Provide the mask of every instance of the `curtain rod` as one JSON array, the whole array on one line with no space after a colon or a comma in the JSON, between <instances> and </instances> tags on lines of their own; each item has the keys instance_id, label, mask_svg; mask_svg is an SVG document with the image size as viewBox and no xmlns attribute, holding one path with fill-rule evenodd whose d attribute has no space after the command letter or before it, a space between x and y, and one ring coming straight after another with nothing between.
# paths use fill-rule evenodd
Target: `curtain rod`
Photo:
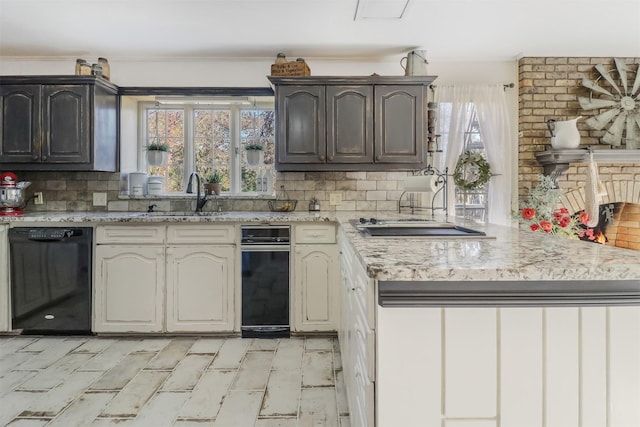
<instances>
[{"instance_id":1,"label":"curtain rod","mask_svg":"<svg viewBox=\"0 0 640 427\"><path fill-rule=\"evenodd\" d=\"M515 86L515 84L513 83L506 83L508 84L503 84L504 91L505 90L509 88L514 88ZM433 84L428 87L432 90L436 89L437 87L437 85L433 85Z\"/></svg>"}]
</instances>

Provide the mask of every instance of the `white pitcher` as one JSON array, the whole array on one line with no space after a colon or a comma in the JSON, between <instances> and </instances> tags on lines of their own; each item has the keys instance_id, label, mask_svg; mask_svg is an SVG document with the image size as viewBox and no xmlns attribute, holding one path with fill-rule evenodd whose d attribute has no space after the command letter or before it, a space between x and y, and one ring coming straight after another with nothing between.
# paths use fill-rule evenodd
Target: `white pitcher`
<instances>
[{"instance_id":1,"label":"white pitcher","mask_svg":"<svg viewBox=\"0 0 640 427\"><path fill-rule=\"evenodd\" d=\"M577 121L583 116L578 116L577 118L564 121L557 121L553 119L546 120L547 126L551 135L551 145L553 149L569 149L578 148L580 141L580 134L577 128Z\"/></svg>"},{"instance_id":2,"label":"white pitcher","mask_svg":"<svg viewBox=\"0 0 640 427\"><path fill-rule=\"evenodd\" d=\"M426 50L415 50L410 52L407 56L401 59L400 63L403 68L405 72L405 76L427 76L427 66L428 62L426 58ZM405 65L403 65L403 61L405 61Z\"/></svg>"}]
</instances>

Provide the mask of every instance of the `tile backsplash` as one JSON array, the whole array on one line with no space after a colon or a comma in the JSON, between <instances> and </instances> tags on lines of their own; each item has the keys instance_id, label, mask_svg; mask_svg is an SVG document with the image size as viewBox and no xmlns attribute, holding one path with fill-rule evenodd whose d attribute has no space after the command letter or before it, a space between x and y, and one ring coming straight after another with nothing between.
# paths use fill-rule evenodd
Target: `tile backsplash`
<instances>
[{"instance_id":1,"label":"tile backsplash","mask_svg":"<svg viewBox=\"0 0 640 427\"><path fill-rule=\"evenodd\" d=\"M20 181L31 181L33 185L26 191L30 195L41 190L43 194L43 205L35 205L30 201L26 212L33 211L145 211L150 204L157 204L157 210L170 211L188 211L194 209L194 196L182 196L178 195L137 198L129 198L123 190L126 190L126 174L101 172L49 172L19 171L18 176ZM313 197L319 201L322 210L339 211L396 211L404 186L404 179L410 172L393 172L281 172L277 174L275 187L279 190L277 197L282 197L279 191L285 191L288 198L298 200L297 211L307 210L309 202ZM223 195L218 198L224 211L269 211L268 200L273 198L260 195L256 197L247 196L237 197ZM107 193L107 206L93 206L93 193ZM339 193L341 200L339 205L330 205L329 201L331 193ZM213 204L208 202L204 210L213 210Z\"/></svg>"}]
</instances>

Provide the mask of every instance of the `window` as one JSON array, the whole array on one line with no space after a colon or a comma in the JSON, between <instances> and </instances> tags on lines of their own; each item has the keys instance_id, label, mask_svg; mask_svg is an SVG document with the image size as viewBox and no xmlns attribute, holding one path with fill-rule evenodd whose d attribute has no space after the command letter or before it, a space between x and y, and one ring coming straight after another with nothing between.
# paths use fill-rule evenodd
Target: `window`
<instances>
[{"instance_id":1,"label":"window","mask_svg":"<svg viewBox=\"0 0 640 427\"><path fill-rule=\"evenodd\" d=\"M183 101L172 100L165 102L146 102L140 104L140 127L142 134L140 152L144 152L144 146L152 142L165 143L169 148L166 164L159 166L148 166L143 155L140 167L148 169L150 175L163 176L165 193L184 193L191 172L197 172L203 180L215 170L223 174L222 191L232 194L238 194L256 191L256 179L261 168L273 174L274 152L274 111L272 97L267 97L263 100L244 98L240 99ZM252 168L247 164L244 146L249 143L254 144L258 143L264 146L264 164Z\"/></svg>"}]
</instances>

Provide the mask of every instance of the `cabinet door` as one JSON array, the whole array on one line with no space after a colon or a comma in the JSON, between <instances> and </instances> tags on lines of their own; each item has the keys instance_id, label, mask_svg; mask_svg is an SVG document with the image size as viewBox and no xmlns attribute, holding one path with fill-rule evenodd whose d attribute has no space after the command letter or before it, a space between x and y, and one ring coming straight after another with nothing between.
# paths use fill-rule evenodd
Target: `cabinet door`
<instances>
[{"instance_id":1,"label":"cabinet door","mask_svg":"<svg viewBox=\"0 0 640 427\"><path fill-rule=\"evenodd\" d=\"M44 85L43 90L42 117L44 137L42 152L42 161L49 163L89 163L90 159L91 145L89 134L91 120L90 112L89 89L88 85Z\"/></svg>"},{"instance_id":2,"label":"cabinet door","mask_svg":"<svg viewBox=\"0 0 640 427\"><path fill-rule=\"evenodd\" d=\"M2 85L0 89L0 106L2 115L0 121L0 163L25 163L39 161L41 141L40 128L40 96L41 85Z\"/></svg>"},{"instance_id":3,"label":"cabinet door","mask_svg":"<svg viewBox=\"0 0 640 427\"><path fill-rule=\"evenodd\" d=\"M185 332L200 331L204 332L223 331L233 331L234 323L235 255L235 246L209 246L167 247L167 332Z\"/></svg>"},{"instance_id":4,"label":"cabinet door","mask_svg":"<svg viewBox=\"0 0 640 427\"><path fill-rule=\"evenodd\" d=\"M277 138L277 162L282 163L325 163L326 159L325 112L325 86L282 86L277 88L277 125L276 130Z\"/></svg>"},{"instance_id":5,"label":"cabinet door","mask_svg":"<svg viewBox=\"0 0 640 427\"><path fill-rule=\"evenodd\" d=\"M295 250L294 273L294 305L295 309L294 330L307 332L316 331L336 331L338 326L339 307L338 298L340 276L339 269L338 251L336 245L298 245Z\"/></svg>"},{"instance_id":6,"label":"cabinet door","mask_svg":"<svg viewBox=\"0 0 640 427\"><path fill-rule=\"evenodd\" d=\"M373 86L328 86L326 90L327 104L327 163L373 163Z\"/></svg>"},{"instance_id":7,"label":"cabinet door","mask_svg":"<svg viewBox=\"0 0 640 427\"><path fill-rule=\"evenodd\" d=\"M164 299L163 294L165 280L164 273L164 247L158 246L97 245L95 253L94 310L94 332L161 332L163 328Z\"/></svg>"},{"instance_id":8,"label":"cabinet door","mask_svg":"<svg viewBox=\"0 0 640 427\"><path fill-rule=\"evenodd\" d=\"M425 95L423 86L375 86L375 116L376 120L375 133L375 163L411 163L418 164L424 162L423 155L424 133Z\"/></svg>"},{"instance_id":9,"label":"cabinet door","mask_svg":"<svg viewBox=\"0 0 640 427\"><path fill-rule=\"evenodd\" d=\"M0 225L0 332L9 330L10 321L9 298L9 271L8 236L8 227L4 225Z\"/></svg>"}]
</instances>

